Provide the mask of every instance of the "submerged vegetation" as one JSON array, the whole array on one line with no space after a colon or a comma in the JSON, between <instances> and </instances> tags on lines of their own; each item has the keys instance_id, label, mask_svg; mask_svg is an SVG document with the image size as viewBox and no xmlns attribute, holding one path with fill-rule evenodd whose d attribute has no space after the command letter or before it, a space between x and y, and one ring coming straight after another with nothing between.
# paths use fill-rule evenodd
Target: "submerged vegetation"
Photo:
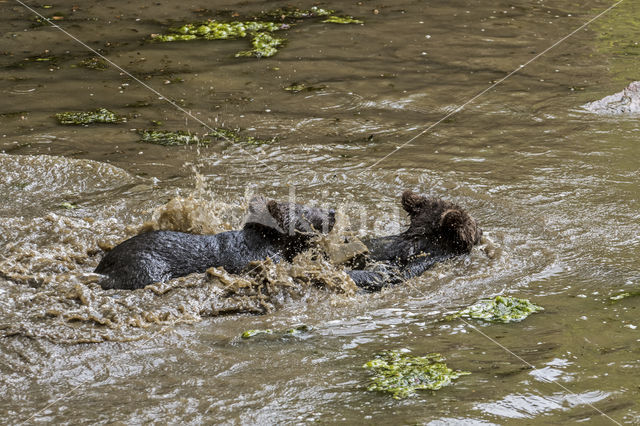
<instances>
[{"instance_id":1,"label":"submerged vegetation","mask_svg":"<svg viewBox=\"0 0 640 426\"><path fill-rule=\"evenodd\" d=\"M379 354L372 360L366 363L363 367L372 370L375 375L367 389L371 391L378 391L390 393L396 400L416 394L416 390L437 390L450 384L454 380L471 372L455 371L447 367L442 356L436 352L422 356L413 356L401 351L386 351Z\"/></svg>"},{"instance_id":2,"label":"submerged vegetation","mask_svg":"<svg viewBox=\"0 0 640 426\"><path fill-rule=\"evenodd\" d=\"M277 138L267 139L262 139L251 136L241 136L239 130L234 130L223 128L213 128L201 138L196 135L186 131L179 130L175 131L171 130L145 129L138 132L141 137L140 142L166 146L201 145L209 145L214 140L218 140L251 145L261 145L275 142Z\"/></svg>"},{"instance_id":3,"label":"submerged vegetation","mask_svg":"<svg viewBox=\"0 0 640 426\"><path fill-rule=\"evenodd\" d=\"M109 124L118 123L125 121L125 118L120 116L113 112L105 108L100 108L93 111L85 112L66 112L55 114L55 117L60 124L71 125L87 125L93 123L105 123Z\"/></svg>"},{"instance_id":4,"label":"submerged vegetation","mask_svg":"<svg viewBox=\"0 0 640 426\"><path fill-rule=\"evenodd\" d=\"M235 57L270 57L276 54L286 40L276 37L272 34L277 31L289 29L295 20L320 17L327 17L323 22L343 24L361 24L362 21L349 17L331 16L335 11L314 6L307 10L289 7L285 8L280 8L264 13L256 20L221 22L213 20L204 22L188 23L178 27L169 28L168 34L152 34L150 39L160 42L168 42L198 40L222 40L250 38L252 49L237 52Z\"/></svg>"},{"instance_id":5,"label":"submerged vegetation","mask_svg":"<svg viewBox=\"0 0 640 426\"><path fill-rule=\"evenodd\" d=\"M621 4L593 23L592 28L597 33L597 50L611 58L609 70L613 76L626 83L637 80L637 59L640 54L640 40L638 36L640 29L640 15L637 3L633 2L629 2Z\"/></svg>"},{"instance_id":6,"label":"submerged vegetation","mask_svg":"<svg viewBox=\"0 0 640 426\"><path fill-rule=\"evenodd\" d=\"M322 21L325 23L348 24L363 24L363 21L356 19L352 17L351 17L330 16L326 19Z\"/></svg>"},{"instance_id":7,"label":"submerged vegetation","mask_svg":"<svg viewBox=\"0 0 640 426\"><path fill-rule=\"evenodd\" d=\"M269 329L263 329L265 330L259 329L251 329L253 330L248 330L244 331L241 335L241 338L246 339L248 339L258 335L267 334L273 334L273 330Z\"/></svg>"},{"instance_id":8,"label":"submerged vegetation","mask_svg":"<svg viewBox=\"0 0 640 426\"><path fill-rule=\"evenodd\" d=\"M623 299L640 296L640 290L636 291L629 291L623 292L610 296L609 299L611 301L616 302Z\"/></svg>"},{"instance_id":9,"label":"submerged vegetation","mask_svg":"<svg viewBox=\"0 0 640 426\"><path fill-rule=\"evenodd\" d=\"M203 138L202 141L198 136L185 131L153 130L140 130L139 133L141 137L140 142L166 146L197 145L208 145L211 140Z\"/></svg>"},{"instance_id":10,"label":"submerged vegetation","mask_svg":"<svg viewBox=\"0 0 640 426\"><path fill-rule=\"evenodd\" d=\"M503 296L496 296L495 298L482 300L448 317L449 320L461 317L467 318L478 319L490 322L505 323L521 321L533 313L538 312L543 310L543 308L530 302L529 300Z\"/></svg>"},{"instance_id":11,"label":"submerged vegetation","mask_svg":"<svg viewBox=\"0 0 640 426\"><path fill-rule=\"evenodd\" d=\"M321 8L317 6L314 6L307 10L301 9L294 7L287 7L279 8L263 13L261 16L266 19L280 20L284 21L294 19L300 19L331 16L335 12L334 10Z\"/></svg>"}]
</instances>

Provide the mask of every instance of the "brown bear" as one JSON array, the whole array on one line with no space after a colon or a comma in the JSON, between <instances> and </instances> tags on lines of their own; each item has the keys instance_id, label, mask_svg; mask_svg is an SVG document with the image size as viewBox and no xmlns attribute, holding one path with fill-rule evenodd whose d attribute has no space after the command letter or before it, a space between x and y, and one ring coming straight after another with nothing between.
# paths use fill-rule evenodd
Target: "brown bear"
<instances>
[{"instance_id":1,"label":"brown bear","mask_svg":"<svg viewBox=\"0 0 640 426\"><path fill-rule=\"evenodd\" d=\"M250 262L270 258L274 261L291 260L299 253L307 249L313 238L321 233L328 233L335 224L335 210L314 208L298 204L277 202L256 196L250 203L249 216L242 230L225 232L213 235L198 235L169 231L155 231L141 234L123 242L105 255L94 272L105 275L100 284L104 289L138 289L155 282L160 282L197 272L203 272L210 267L223 267L232 274L245 271ZM421 274L436 263L457 256L467 254L479 242L482 232L472 217L460 207L450 202L405 191L402 196L402 204L410 219L410 225L405 232L395 235L365 240L363 250L366 254L359 257L348 273L358 287L366 291L375 291Z\"/></svg>"}]
</instances>

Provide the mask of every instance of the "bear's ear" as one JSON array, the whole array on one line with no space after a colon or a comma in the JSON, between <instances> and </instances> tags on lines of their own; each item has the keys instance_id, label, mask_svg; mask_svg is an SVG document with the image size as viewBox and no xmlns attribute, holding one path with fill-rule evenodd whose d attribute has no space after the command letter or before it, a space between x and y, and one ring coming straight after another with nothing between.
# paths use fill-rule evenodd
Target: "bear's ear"
<instances>
[{"instance_id":1,"label":"bear's ear","mask_svg":"<svg viewBox=\"0 0 640 426\"><path fill-rule=\"evenodd\" d=\"M276 229L280 232L286 231L289 227L290 221L290 209L287 204L279 203L273 200L269 200L266 204L269 213L275 221L277 225L278 229Z\"/></svg>"},{"instance_id":2,"label":"bear's ear","mask_svg":"<svg viewBox=\"0 0 640 426\"><path fill-rule=\"evenodd\" d=\"M405 211L411 215L414 215L419 212L419 211L424 204L425 198L422 196L409 190L402 193L402 205Z\"/></svg>"},{"instance_id":3,"label":"bear's ear","mask_svg":"<svg viewBox=\"0 0 640 426\"><path fill-rule=\"evenodd\" d=\"M248 214L245 221L245 225L254 224L260 225L264 227L277 230L281 233L279 222L273 212L277 209L277 206L273 206L269 207L268 203L275 203L261 196L257 196L252 198L249 202Z\"/></svg>"},{"instance_id":4,"label":"bear's ear","mask_svg":"<svg viewBox=\"0 0 640 426\"><path fill-rule=\"evenodd\" d=\"M440 223L442 233L446 241L456 253L469 253L478 241L478 230L474 219L469 216L466 212L458 209L449 209L442 213Z\"/></svg>"}]
</instances>

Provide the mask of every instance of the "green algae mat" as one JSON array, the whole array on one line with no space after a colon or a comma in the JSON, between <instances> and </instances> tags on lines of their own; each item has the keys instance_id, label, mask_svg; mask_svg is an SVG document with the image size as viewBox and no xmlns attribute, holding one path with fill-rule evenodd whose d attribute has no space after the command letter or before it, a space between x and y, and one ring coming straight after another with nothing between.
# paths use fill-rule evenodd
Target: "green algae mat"
<instances>
[{"instance_id":1,"label":"green algae mat","mask_svg":"<svg viewBox=\"0 0 640 426\"><path fill-rule=\"evenodd\" d=\"M208 145L211 141L207 139L200 139L198 136L185 131L153 130L140 130L139 133L141 138L140 142L166 146L195 145Z\"/></svg>"},{"instance_id":2,"label":"green algae mat","mask_svg":"<svg viewBox=\"0 0 640 426\"><path fill-rule=\"evenodd\" d=\"M489 322L502 323L506 323L522 321L531 314L544 310L541 306L536 305L525 299L503 296L497 296L491 299L484 299L446 318L448 321L459 317L466 318L483 320Z\"/></svg>"},{"instance_id":3,"label":"green algae mat","mask_svg":"<svg viewBox=\"0 0 640 426\"><path fill-rule=\"evenodd\" d=\"M203 22L187 23L178 27L169 28L166 34L151 34L151 40L158 42L168 42L198 40L217 40L246 39L250 40L251 49L237 52L235 57L270 57L275 55L286 40L275 36L275 32L289 29L299 20L311 18L326 18L322 22L332 24L363 24L362 21L349 16L334 16L335 11L314 6L307 10L289 7L276 9L262 14L255 20L236 21L224 22L213 20Z\"/></svg>"},{"instance_id":4,"label":"green algae mat","mask_svg":"<svg viewBox=\"0 0 640 426\"><path fill-rule=\"evenodd\" d=\"M105 108L100 108L93 111L83 112L64 112L55 114L55 117L60 124L69 125L86 125L94 123L103 123L110 124L123 122L126 119Z\"/></svg>"},{"instance_id":5,"label":"green algae mat","mask_svg":"<svg viewBox=\"0 0 640 426\"><path fill-rule=\"evenodd\" d=\"M422 356L412 356L403 351L386 351L379 354L372 360L366 363L363 367L372 371L374 376L367 390L389 393L394 399L401 399L415 394L417 390L437 390L452 383L452 381L462 376L472 374L468 372L451 370L444 362L444 358L439 353L432 353Z\"/></svg>"},{"instance_id":6,"label":"green algae mat","mask_svg":"<svg viewBox=\"0 0 640 426\"><path fill-rule=\"evenodd\" d=\"M262 145L275 142L277 138L266 139L262 139L251 136L241 136L238 130L234 130L222 128L210 128L208 133L200 137L187 131L177 130L167 130L147 129L139 130L140 140L141 143L147 143L165 146L175 146L192 145L207 146L214 140L220 140L232 143L239 143L249 145Z\"/></svg>"}]
</instances>

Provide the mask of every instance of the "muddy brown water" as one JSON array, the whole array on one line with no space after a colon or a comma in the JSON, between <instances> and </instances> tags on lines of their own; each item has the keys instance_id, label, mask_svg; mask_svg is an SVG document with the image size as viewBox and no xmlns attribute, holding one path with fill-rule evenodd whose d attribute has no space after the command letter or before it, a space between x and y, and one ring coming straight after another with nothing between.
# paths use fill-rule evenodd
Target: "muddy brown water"
<instances>
[{"instance_id":1,"label":"muddy brown water","mask_svg":"<svg viewBox=\"0 0 640 426\"><path fill-rule=\"evenodd\" d=\"M15 1L2 0L0 24L0 417L3 423L150 423L291 424L312 422L358 424L562 424L570 422L640 424L640 343L637 296L613 301L610 296L640 290L640 149L637 117L600 117L580 111L581 104L618 91L637 78L637 57L619 47L639 42L637 30L618 42L602 36L624 30L624 17L640 17L638 5L630 0L586 30L581 31L451 117L373 167L368 167L613 3L605 1L364 1L323 5L364 20L364 25L333 25L314 20L301 22L282 34L288 42L273 58L233 58L249 45L247 40L151 44L145 39L171 25L213 17L248 16L283 4L261 1L68 2L28 3L47 16L63 16L55 22L209 125L241 129L241 135L278 139L266 145L214 143L208 147L165 147L138 143L136 129L153 128L152 120L164 122L159 128L202 133L203 127L116 69L96 70L75 66L92 54L58 30L34 24L34 15ZM364 236L396 233L405 223L397 198L404 188L451 199L466 207L484 228L486 240L470 256L443 264L402 286L371 295L354 294L341 269L303 256L292 265L265 265L252 277L231 277L220 271L194 275L133 292L101 291L92 272L105 249L147 226L214 232L239 227L249 197L255 193L344 209L340 232ZM451 368L472 372L448 387L399 401L366 390L370 375L360 366L384 349L407 349L416 354L442 352ZM440 321L444 314L496 293L528 298L546 309L518 324L488 325ZM90 110L103 106L127 116L126 124L62 127L51 117L57 112ZM310 333L239 338L246 329L285 330L300 323L311 327ZM322 89L292 93L283 89L296 82ZM293 279L311 275L323 285L310 285ZM301 1L294 5L307 9L313 3Z\"/></svg>"}]
</instances>

